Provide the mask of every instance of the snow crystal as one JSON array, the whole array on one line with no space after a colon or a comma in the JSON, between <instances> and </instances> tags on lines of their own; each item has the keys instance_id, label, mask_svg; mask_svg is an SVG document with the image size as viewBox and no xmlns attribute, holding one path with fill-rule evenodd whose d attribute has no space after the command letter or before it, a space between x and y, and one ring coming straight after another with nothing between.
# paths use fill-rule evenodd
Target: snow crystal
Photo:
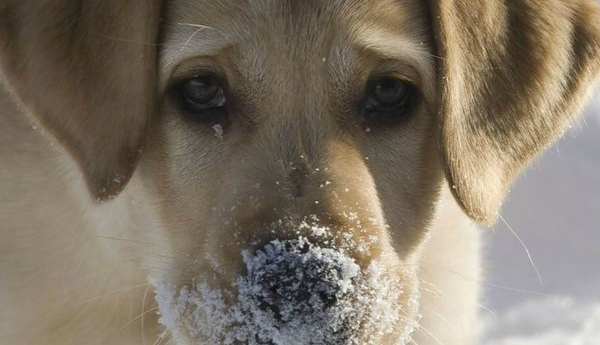
<instances>
[{"instance_id":1,"label":"snow crystal","mask_svg":"<svg viewBox=\"0 0 600 345\"><path fill-rule=\"evenodd\" d=\"M222 139L224 131L222 125L218 124L216 124L211 128L214 130L216 138Z\"/></svg>"},{"instance_id":2,"label":"snow crystal","mask_svg":"<svg viewBox=\"0 0 600 345\"><path fill-rule=\"evenodd\" d=\"M413 331L414 322L408 322L403 331L399 327L406 316L415 314L418 303L416 295L409 295L409 310L400 305L400 297L407 294L400 279L387 273L377 261L362 269L354 260L339 250L318 246L303 236L293 240L273 240L259 250L246 250L241 253L246 270L228 289L215 288L206 283L198 283L192 288L185 286L178 290L167 282L153 282L160 313L160 322L171 332L183 332L197 342L212 344L230 344L315 345L338 344L342 345L377 344L382 337L397 337L395 344L405 344ZM316 227L312 234L324 236L329 229Z\"/></svg>"}]
</instances>

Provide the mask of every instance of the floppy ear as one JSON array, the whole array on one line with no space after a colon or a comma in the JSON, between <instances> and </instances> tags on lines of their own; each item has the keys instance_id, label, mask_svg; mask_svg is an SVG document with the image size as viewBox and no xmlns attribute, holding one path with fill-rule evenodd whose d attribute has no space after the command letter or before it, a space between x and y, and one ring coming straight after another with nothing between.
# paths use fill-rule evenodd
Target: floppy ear
<instances>
[{"instance_id":1,"label":"floppy ear","mask_svg":"<svg viewBox=\"0 0 600 345\"><path fill-rule=\"evenodd\" d=\"M147 123L155 107L156 43L161 5L159 0L1 0L0 5L0 67L12 91L49 132L56 137L76 160L82 171L92 195L101 200L117 195L124 187L132 174L144 141Z\"/></svg>"},{"instance_id":2,"label":"floppy ear","mask_svg":"<svg viewBox=\"0 0 600 345\"><path fill-rule=\"evenodd\" d=\"M439 106L441 121L439 136L447 177L457 200L472 218L487 225L494 223L505 194L514 178L533 157L560 135L575 117L600 71L600 13L595 2L589 0L429 0L433 28L439 56Z\"/></svg>"}]
</instances>

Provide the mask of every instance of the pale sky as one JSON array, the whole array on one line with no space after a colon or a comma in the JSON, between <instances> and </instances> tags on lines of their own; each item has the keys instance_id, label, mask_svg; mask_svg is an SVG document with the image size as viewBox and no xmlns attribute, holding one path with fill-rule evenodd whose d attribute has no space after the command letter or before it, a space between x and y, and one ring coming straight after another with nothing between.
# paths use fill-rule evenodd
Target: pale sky
<instances>
[{"instance_id":1,"label":"pale sky","mask_svg":"<svg viewBox=\"0 0 600 345\"><path fill-rule=\"evenodd\" d=\"M484 345L600 345L600 97L598 92L580 122L556 145L550 148L524 175L515 185L502 212L504 219L525 243L542 279L541 283L523 247L502 221L492 230L484 230L486 241L486 293L482 303L494 313L482 311L488 330Z\"/></svg>"}]
</instances>

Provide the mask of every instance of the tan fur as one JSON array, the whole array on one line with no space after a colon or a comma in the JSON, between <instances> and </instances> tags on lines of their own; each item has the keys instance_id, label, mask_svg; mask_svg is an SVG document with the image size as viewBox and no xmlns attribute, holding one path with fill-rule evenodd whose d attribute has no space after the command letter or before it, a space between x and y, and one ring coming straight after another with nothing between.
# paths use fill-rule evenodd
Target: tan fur
<instances>
[{"instance_id":1,"label":"tan fur","mask_svg":"<svg viewBox=\"0 0 600 345\"><path fill-rule=\"evenodd\" d=\"M439 66L443 78L440 82L441 139L448 177L464 210L475 219L489 225L494 223L502 201L513 179L530 160L564 131L578 113L589 88L599 73L600 40L600 13L594 1L531 0L527 1L431 1L437 42L443 59Z\"/></svg>"},{"instance_id":2,"label":"tan fur","mask_svg":"<svg viewBox=\"0 0 600 345\"><path fill-rule=\"evenodd\" d=\"M84 173L92 195L104 199L117 194L129 180L145 138L149 114L155 110L156 100L155 72L156 68L156 42L160 6L159 1L70 1L4 0L0 5L0 63L5 76L17 95L34 113L47 130L53 134L76 159Z\"/></svg>"},{"instance_id":3,"label":"tan fur","mask_svg":"<svg viewBox=\"0 0 600 345\"><path fill-rule=\"evenodd\" d=\"M561 133L576 114L600 67L600 15L596 5L586 0L451 1L273 0L185 0L169 2L67 1L0 1L0 62L5 88L0 97L0 339L10 344L153 344L160 331L148 276L183 288L204 280L216 288L228 288L244 268L239 252L274 239L295 238L294 229L309 216L334 232L326 240L338 247L341 238L350 236L369 249L350 248L350 255L363 269L377 260L408 289L395 303L408 312L410 292L420 292L420 318L408 313L397 329L419 322L421 326L412 336L416 344L469 345L475 332L480 265L478 233L458 205L472 218L485 224L493 223L508 186L525 164ZM404 124L366 128L357 109L371 75L392 73L417 85L422 96L416 112ZM178 107L171 91L176 82L208 70L225 78L233 106L221 137L210 125L190 121ZM180 327L169 330L176 345L206 343ZM374 341L382 345L393 344L393 333ZM370 330L362 328L359 339L368 339Z\"/></svg>"}]
</instances>

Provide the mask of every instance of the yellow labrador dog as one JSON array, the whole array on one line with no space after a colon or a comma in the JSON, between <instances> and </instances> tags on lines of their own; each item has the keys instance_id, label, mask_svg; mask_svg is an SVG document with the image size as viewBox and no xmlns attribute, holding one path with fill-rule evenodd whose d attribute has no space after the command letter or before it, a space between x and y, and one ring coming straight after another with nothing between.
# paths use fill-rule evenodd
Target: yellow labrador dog
<instances>
[{"instance_id":1,"label":"yellow labrador dog","mask_svg":"<svg viewBox=\"0 0 600 345\"><path fill-rule=\"evenodd\" d=\"M471 221L492 225L511 181L534 156L571 124L600 69L600 11L593 0L169 0L0 0L0 61L3 89L0 98L0 343L15 345L119 344L226 345L340 345L470 344L477 327L479 239Z\"/></svg>"}]
</instances>

